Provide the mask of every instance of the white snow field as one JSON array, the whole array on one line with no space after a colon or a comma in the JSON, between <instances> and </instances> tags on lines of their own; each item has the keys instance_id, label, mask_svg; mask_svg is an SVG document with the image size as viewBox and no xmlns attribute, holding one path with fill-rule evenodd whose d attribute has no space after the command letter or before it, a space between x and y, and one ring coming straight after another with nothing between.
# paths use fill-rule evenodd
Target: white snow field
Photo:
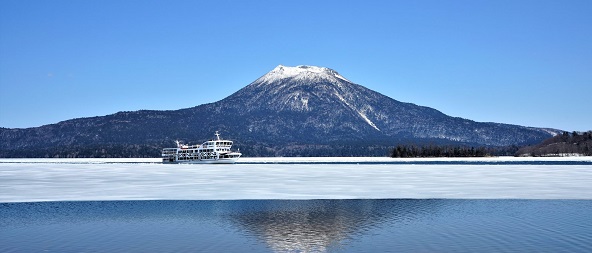
<instances>
[{"instance_id":1,"label":"white snow field","mask_svg":"<svg viewBox=\"0 0 592 253\"><path fill-rule=\"evenodd\" d=\"M227 200L250 199L388 199L411 198L417 199L438 198L471 199L592 199L592 162L592 157L542 158L445 158L423 159L363 158L341 158L241 158L239 163L232 165L160 164L160 159L0 159L0 202L73 201L98 200ZM542 162L584 161L584 163L565 165L517 164L494 164L501 161L528 162ZM479 162L479 164L412 164L418 162L432 161ZM395 162L409 162L402 164L392 164ZM351 164L335 164L345 162Z\"/></svg>"}]
</instances>

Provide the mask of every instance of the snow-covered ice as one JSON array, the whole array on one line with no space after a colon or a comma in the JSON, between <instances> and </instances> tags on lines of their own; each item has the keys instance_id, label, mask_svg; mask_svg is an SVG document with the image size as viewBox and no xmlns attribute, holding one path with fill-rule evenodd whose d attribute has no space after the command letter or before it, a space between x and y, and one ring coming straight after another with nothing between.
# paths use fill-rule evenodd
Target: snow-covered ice
<instances>
[{"instance_id":1,"label":"snow-covered ice","mask_svg":"<svg viewBox=\"0 0 592 253\"><path fill-rule=\"evenodd\" d=\"M430 159L436 161L483 161L485 164L413 164L413 161L426 161L426 159L396 159L409 164L392 164L393 158L341 158L240 158L240 163L232 165L160 164L160 159L0 159L0 202L65 201L100 200L224 200L247 199L339 199L436 198L475 199L592 199L592 164L560 165L487 164L486 161L591 161L592 157L552 158L472 158L448 159L444 158ZM335 164L331 162L351 162L351 164Z\"/></svg>"}]
</instances>

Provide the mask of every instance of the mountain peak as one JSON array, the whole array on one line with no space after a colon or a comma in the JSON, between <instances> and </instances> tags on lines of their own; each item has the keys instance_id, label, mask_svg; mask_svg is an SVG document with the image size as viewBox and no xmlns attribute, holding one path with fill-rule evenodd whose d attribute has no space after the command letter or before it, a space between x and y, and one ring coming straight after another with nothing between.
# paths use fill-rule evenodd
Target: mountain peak
<instances>
[{"instance_id":1,"label":"mountain peak","mask_svg":"<svg viewBox=\"0 0 592 253\"><path fill-rule=\"evenodd\" d=\"M244 111L257 111L263 108L270 111L279 112L287 111L292 112L311 112L323 114L330 112L336 117L344 117L360 121L370 126L373 131L381 131L380 126L374 123L381 117L375 110L375 102L384 96L353 83L341 76L337 71L324 67L302 65L294 67L279 65L272 70L229 98L231 100L236 99L241 102L227 102L231 104L241 104ZM328 132L333 123L328 123L322 126ZM315 118L315 122L323 120Z\"/></svg>"},{"instance_id":2,"label":"mountain peak","mask_svg":"<svg viewBox=\"0 0 592 253\"><path fill-rule=\"evenodd\" d=\"M332 69L324 67L313 66L307 65L301 65L294 67L279 65L268 73L257 80L255 82L264 83L272 83L284 79L308 80L315 79L324 79L336 81L338 79L349 82L351 82Z\"/></svg>"},{"instance_id":3,"label":"mountain peak","mask_svg":"<svg viewBox=\"0 0 592 253\"><path fill-rule=\"evenodd\" d=\"M276 72L277 73L281 72L290 75L295 75L300 74L304 72L321 73L336 73L335 71L329 68L323 67L314 66L306 65L299 65L295 67L286 66L282 65L278 65L277 67L272 70L272 72Z\"/></svg>"}]
</instances>

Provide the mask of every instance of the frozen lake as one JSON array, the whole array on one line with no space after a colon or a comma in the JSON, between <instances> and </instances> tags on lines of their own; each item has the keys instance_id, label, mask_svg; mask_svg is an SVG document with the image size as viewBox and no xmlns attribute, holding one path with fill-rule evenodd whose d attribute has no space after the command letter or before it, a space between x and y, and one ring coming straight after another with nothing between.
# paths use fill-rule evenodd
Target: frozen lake
<instances>
[{"instance_id":1,"label":"frozen lake","mask_svg":"<svg viewBox=\"0 0 592 253\"><path fill-rule=\"evenodd\" d=\"M0 202L77 201L108 200L241 200L264 199L475 199L592 199L592 157L548 158L525 158L503 157L499 158L447 158L425 159L359 158L241 158L239 163L232 165L159 164L160 159L0 159Z\"/></svg>"}]
</instances>

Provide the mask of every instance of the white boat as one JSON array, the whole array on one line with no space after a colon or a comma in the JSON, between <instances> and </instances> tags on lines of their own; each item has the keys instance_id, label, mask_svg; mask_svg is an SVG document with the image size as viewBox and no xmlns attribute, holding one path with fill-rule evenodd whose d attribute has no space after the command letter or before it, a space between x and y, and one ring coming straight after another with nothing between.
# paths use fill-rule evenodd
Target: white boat
<instances>
[{"instance_id":1,"label":"white boat","mask_svg":"<svg viewBox=\"0 0 592 253\"><path fill-rule=\"evenodd\" d=\"M219 131L215 131L216 139L204 142L200 145L185 145L176 140L177 148L164 148L162 151L162 159L163 163L194 163L198 164L201 163L208 164L206 163L215 164L233 164L239 159L242 154L238 152L231 151L232 141L220 139Z\"/></svg>"}]
</instances>

